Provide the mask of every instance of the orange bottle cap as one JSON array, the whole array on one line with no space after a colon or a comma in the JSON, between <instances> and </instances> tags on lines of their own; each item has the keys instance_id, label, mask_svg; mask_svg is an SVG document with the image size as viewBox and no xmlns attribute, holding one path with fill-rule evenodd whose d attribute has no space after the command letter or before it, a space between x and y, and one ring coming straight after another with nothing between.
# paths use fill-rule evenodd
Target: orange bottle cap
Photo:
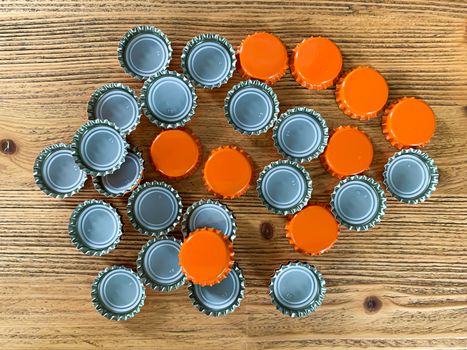
<instances>
[{"instance_id":1,"label":"orange bottle cap","mask_svg":"<svg viewBox=\"0 0 467 350\"><path fill-rule=\"evenodd\" d=\"M237 50L239 61L239 69L244 76L249 79L251 78L261 80L269 84L272 84L279 80L286 72L288 65L288 56L287 49L280 39L276 36L270 33L260 32L247 36L242 42Z\"/></svg>"},{"instance_id":2,"label":"orange bottle cap","mask_svg":"<svg viewBox=\"0 0 467 350\"><path fill-rule=\"evenodd\" d=\"M253 168L250 158L247 153L235 146L222 146L213 150L205 163L203 175L204 181L209 191L220 197L227 198L235 198L239 197L248 190L253 176Z\"/></svg>"},{"instance_id":3,"label":"orange bottle cap","mask_svg":"<svg viewBox=\"0 0 467 350\"><path fill-rule=\"evenodd\" d=\"M328 144L320 159L325 169L334 176L341 178L352 175L359 174L369 169L373 158L373 147L370 138L362 131L359 128L351 126L340 126L334 130L329 139Z\"/></svg>"},{"instance_id":4,"label":"orange bottle cap","mask_svg":"<svg viewBox=\"0 0 467 350\"><path fill-rule=\"evenodd\" d=\"M369 67L356 67L347 72L340 79L336 86L336 100L341 110L347 115L354 119L367 120L377 117L379 112L384 108L388 98L389 89L385 79L379 72Z\"/></svg>"},{"instance_id":5,"label":"orange bottle cap","mask_svg":"<svg viewBox=\"0 0 467 350\"><path fill-rule=\"evenodd\" d=\"M201 151L199 141L193 134L185 130L179 129L173 130L164 130L157 135L152 144L150 150L150 154L152 162L157 171L169 178L178 179L191 175L196 169L200 162Z\"/></svg>"},{"instance_id":6,"label":"orange bottle cap","mask_svg":"<svg viewBox=\"0 0 467 350\"><path fill-rule=\"evenodd\" d=\"M317 255L323 253L331 248L337 240L339 232L339 225L331 212L326 206L319 204L310 204L291 218L286 225L286 237L295 250L302 253L312 255Z\"/></svg>"},{"instance_id":7,"label":"orange bottle cap","mask_svg":"<svg viewBox=\"0 0 467 350\"><path fill-rule=\"evenodd\" d=\"M221 231L211 228L201 228L189 234L181 246L179 256L179 262L183 272L189 281L202 286L211 286L223 280L230 272L234 262L234 254L232 242Z\"/></svg>"},{"instance_id":8,"label":"orange bottle cap","mask_svg":"<svg viewBox=\"0 0 467 350\"><path fill-rule=\"evenodd\" d=\"M332 41L323 37L312 37L305 39L294 48L291 65L292 74L298 83L307 88L317 90L325 89L333 85L336 81L342 69L343 63L342 55L336 44Z\"/></svg>"},{"instance_id":9,"label":"orange bottle cap","mask_svg":"<svg viewBox=\"0 0 467 350\"><path fill-rule=\"evenodd\" d=\"M423 100L412 97L405 97L393 102L386 110L382 120L382 124L383 132L390 143L399 149L414 147L423 147L430 141L435 131L435 116L431 108Z\"/></svg>"}]
</instances>

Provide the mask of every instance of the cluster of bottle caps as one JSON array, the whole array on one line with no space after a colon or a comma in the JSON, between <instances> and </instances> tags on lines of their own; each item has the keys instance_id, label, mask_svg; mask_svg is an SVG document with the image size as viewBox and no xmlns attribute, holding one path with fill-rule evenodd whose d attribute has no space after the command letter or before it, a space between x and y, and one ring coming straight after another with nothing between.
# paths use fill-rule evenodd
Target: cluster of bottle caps
<instances>
[{"instance_id":1,"label":"cluster of bottle caps","mask_svg":"<svg viewBox=\"0 0 467 350\"><path fill-rule=\"evenodd\" d=\"M100 271L92 286L92 300L97 310L109 319L124 320L133 317L144 304L146 285L155 290L170 291L180 287L188 280L189 298L200 311L211 316L226 315L237 308L244 296L245 283L242 271L234 259L233 245L237 228L234 213L219 200L205 199L194 203L183 212L181 197L170 184L156 181L142 183L144 164L140 151L126 142L126 136L135 129L143 112L151 121L162 129L150 146L150 157L156 170L167 179L177 180L191 175L201 163L200 141L191 131L183 127L195 114L197 97L195 86L212 89L225 84L237 68L246 79L229 90L224 102L224 114L234 129L245 135L258 135L272 128L275 147L284 159L270 163L259 174L256 187L263 205L275 214L289 216L285 228L287 239L296 251L310 255L320 254L330 249L337 240L340 225L352 230L367 230L379 223L386 208L386 195L376 180L361 174L372 164L373 148L370 138L356 126L341 126L329 132L325 119L317 111L304 107L292 108L279 115L279 101L271 86L283 76L289 66L287 48L277 36L263 32L247 36L236 51L225 38L214 34L203 34L191 39L183 50L181 60L183 74L167 70L172 54L171 43L163 32L153 26L141 26L129 30L121 40L118 50L119 63L128 74L144 81L140 96L127 86L117 83L107 84L93 92L88 104L88 121L77 130L70 144L56 144L48 147L39 154L34 165L34 174L37 185L50 196L65 198L78 192L90 174L97 191L109 197L129 195L127 213L132 224L141 234L156 236L143 246L137 258L137 272L119 265ZM310 37L298 44L290 57L290 70L298 83L311 90L326 89L336 84L336 100L340 109L351 118L366 120L382 115L382 130L388 141L400 150L390 158L384 168L383 179L389 193L403 203L419 203L429 197L437 185L438 173L433 160L419 149L430 141L435 129L435 117L430 107L422 100L411 97L399 99L388 105L388 85L381 73L369 67L356 67L341 75L343 64L341 52L334 42L324 37ZM299 317L308 315L322 303L326 290L323 276L314 266L298 261L281 265L272 276L269 291L273 304L285 315ZM86 255L104 255L116 248L122 233L121 219L116 209L103 200L88 200L75 207L69 222L69 233L73 244ZM248 190L255 176L250 156L238 146L226 145L212 150L203 166L203 179L208 190L219 198L238 198ZM341 179L332 193L330 203L309 203L312 191L312 178L301 164L317 158L330 174ZM181 221L183 242L169 235Z\"/></svg>"}]
</instances>

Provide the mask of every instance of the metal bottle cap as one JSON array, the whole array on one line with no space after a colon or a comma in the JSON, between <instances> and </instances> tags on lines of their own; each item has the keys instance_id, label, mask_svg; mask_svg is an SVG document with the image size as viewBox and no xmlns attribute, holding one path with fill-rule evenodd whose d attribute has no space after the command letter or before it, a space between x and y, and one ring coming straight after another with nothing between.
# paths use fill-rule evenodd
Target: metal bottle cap
<instances>
[{"instance_id":1,"label":"metal bottle cap","mask_svg":"<svg viewBox=\"0 0 467 350\"><path fill-rule=\"evenodd\" d=\"M129 319L135 316L141 309L144 304L145 296L145 289L140 279L136 273L127 267L121 266L112 266L101 271L97 276L92 285L91 292L92 302L98 312L108 319L120 321Z\"/></svg>"},{"instance_id":2,"label":"metal bottle cap","mask_svg":"<svg viewBox=\"0 0 467 350\"><path fill-rule=\"evenodd\" d=\"M328 141L328 128L326 122L317 111L303 107L298 107L287 110L280 118L274 127L273 132L273 138L275 146L282 155L292 161L300 163L309 161L318 157L324 150Z\"/></svg>"},{"instance_id":3,"label":"metal bottle cap","mask_svg":"<svg viewBox=\"0 0 467 350\"><path fill-rule=\"evenodd\" d=\"M91 199L79 204L74 210L70 218L68 229L71 241L75 247L86 255L101 256L107 254L115 249L119 242L122 232L122 225L120 216L115 208L103 201Z\"/></svg>"},{"instance_id":4,"label":"metal bottle cap","mask_svg":"<svg viewBox=\"0 0 467 350\"><path fill-rule=\"evenodd\" d=\"M243 134L252 135L258 135L265 132L271 128L276 121L279 111L279 102L277 96L273 90L264 83L256 80L243 81L234 86L228 93L224 102L224 113L230 125L236 130Z\"/></svg>"},{"instance_id":5,"label":"metal bottle cap","mask_svg":"<svg viewBox=\"0 0 467 350\"><path fill-rule=\"evenodd\" d=\"M72 149L70 145L60 143L49 146L42 150L36 158L33 168L33 173L35 182L40 189L49 196L57 198L64 198L69 197L77 193L83 186L87 178L85 172L81 170L74 160L72 153Z\"/></svg>"},{"instance_id":6,"label":"metal bottle cap","mask_svg":"<svg viewBox=\"0 0 467 350\"><path fill-rule=\"evenodd\" d=\"M122 133L126 135L135 129L140 120L141 112L139 101L134 90L127 86L119 83L109 83L99 88L92 94L88 103L88 120L105 119L115 123Z\"/></svg>"},{"instance_id":7,"label":"metal bottle cap","mask_svg":"<svg viewBox=\"0 0 467 350\"><path fill-rule=\"evenodd\" d=\"M384 168L383 176L385 185L393 197L402 202L413 204L421 203L431 196L431 194L435 191L439 177L438 170L433 160L427 154L415 149L407 149L395 153L388 161Z\"/></svg>"},{"instance_id":8,"label":"metal bottle cap","mask_svg":"<svg viewBox=\"0 0 467 350\"><path fill-rule=\"evenodd\" d=\"M136 147L132 149L129 149L124 162L118 170L111 174L100 177L94 177L93 182L95 189L100 193L106 196L113 197L122 196L132 191L141 181L143 177L144 165L144 161L141 154Z\"/></svg>"},{"instance_id":9,"label":"metal bottle cap","mask_svg":"<svg viewBox=\"0 0 467 350\"><path fill-rule=\"evenodd\" d=\"M181 62L182 68L185 74L191 78L198 86L211 89L219 87L227 82L232 76L236 67L236 59L235 52L231 44L223 37L216 34L202 34L190 40L182 51Z\"/></svg>"},{"instance_id":10,"label":"metal bottle cap","mask_svg":"<svg viewBox=\"0 0 467 350\"><path fill-rule=\"evenodd\" d=\"M220 282L212 286L201 286L190 282L188 286L189 297L192 301L192 304L201 312L209 316L216 316L214 317L224 316L232 312L239 307L241 302L244 297L245 281L243 274L239 266L235 263L227 277Z\"/></svg>"},{"instance_id":11,"label":"metal bottle cap","mask_svg":"<svg viewBox=\"0 0 467 350\"><path fill-rule=\"evenodd\" d=\"M314 267L305 262L295 261L281 266L276 270L269 287L269 292L272 302L280 312L287 316L294 317L303 317L308 315L319 307L323 302L326 291L325 282L320 272Z\"/></svg>"},{"instance_id":12,"label":"metal bottle cap","mask_svg":"<svg viewBox=\"0 0 467 350\"><path fill-rule=\"evenodd\" d=\"M379 184L373 179L366 176L350 176L339 182L331 195L331 207L334 215L339 223L351 230L363 231L371 228L381 221L386 207L386 198L383 190Z\"/></svg>"},{"instance_id":13,"label":"metal bottle cap","mask_svg":"<svg viewBox=\"0 0 467 350\"><path fill-rule=\"evenodd\" d=\"M151 122L164 129L171 129L180 127L186 124L194 115L197 104L196 102L197 98L194 87L186 77L174 71L162 71L147 79L142 87L140 99L144 114L148 117Z\"/></svg>"},{"instance_id":14,"label":"metal bottle cap","mask_svg":"<svg viewBox=\"0 0 467 350\"><path fill-rule=\"evenodd\" d=\"M280 160L271 163L265 167L259 175L257 183L257 189L259 196L266 208L275 213L283 215L293 214L301 210L307 203L311 197L312 189L312 181L310 176L303 166L287 160Z\"/></svg>"},{"instance_id":15,"label":"metal bottle cap","mask_svg":"<svg viewBox=\"0 0 467 350\"><path fill-rule=\"evenodd\" d=\"M186 279L179 264L179 255L181 242L173 237L169 236L162 236L148 241L142 248L138 255L137 262L137 272L144 284L149 285L152 289L160 291L169 291L176 290L184 284Z\"/></svg>"},{"instance_id":16,"label":"metal bottle cap","mask_svg":"<svg viewBox=\"0 0 467 350\"><path fill-rule=\"evenodd\" d=\"M145 235L160 236L166 234L174 229L180 220L182 211L182 203L177 191L171 186L162 182L153 181L144 183L134 190L129 198L127 210L129 218L134 227L140 232Z\"/></svg>"},{"instance_id":17,"label":"metal bottle cap","mask_svg":"<svg viewBox=\"0 0 467 350\"><path fill-rule=\"evenodd\" d=\"M107 120L92 120L82 125L75 134L71 145L76 163L88 174L95 176L101 176L113 173L118 170L125 160L127 152L128 145L117 126L113 123Z\"/></svg>"},{"instance_id":18,"label":"metal bottle cap","mask_svg":"<svg viewBox=\"0 0 467 350\"><path fill-rule=\"evenodd\" d=\"M206 200L201 200L194 203L186 210L182 218L182 224L181 222L183 236L186 237L190 233L200 228L207 227L216 229L222 232L232 240L236 239L236 233L237 227L235 218L232 211L224 204L215 200L208 199Z\"/></svg>"},{"instance_id":19,"label":"metal bottle cap","mask_svg":"<svg viewBox=\"0 0 467 350\"><path fill-rule=\"evenodd\" d=\"M121 39L117 50L118 58L120 64L126 73L138 79L145 79L167 68L170 62L172 55L171 43L165 34L160 30L152 26L138 26L128 31Z\"/></svg>"}]
</instances>

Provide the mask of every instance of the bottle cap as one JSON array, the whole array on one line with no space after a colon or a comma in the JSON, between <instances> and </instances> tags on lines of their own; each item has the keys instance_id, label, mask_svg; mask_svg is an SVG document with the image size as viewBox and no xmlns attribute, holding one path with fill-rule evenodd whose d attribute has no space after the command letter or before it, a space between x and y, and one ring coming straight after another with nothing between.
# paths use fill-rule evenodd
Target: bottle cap
<instances>
[{"instance_id":1,"label":"bottle cap","mask_svg":"<svg viewBox=\"0 0 467 350\"><path fill-rule=\"evenodd\" d=\"M194 173L200 163L202 152L200 142L196 136L186 130L177 129L175 130L164 130L158 134L152 143L150 150L151 159L155 169L168 178L175 179L179 179L187 177Z\"/></svg>"},{"instance_id":2,"label":"bottle cap","mask_svg":"<svg viewBox=\"0 0 467 350\"><path fill-rule=\"evenodd\" d=\"M152 76L146 80L141 90L140 100L144 113L151 122L164 129L172 129L180 127L186 124L194 115L197 104L196 102L197 98L194 87L186 77L174 71L162 71Z\"/></svg>"},{"instance_id":3,"label":"bottle cap","mask_svg":"<svg viewBox=\"0 0 467 350\"><path fill-rule=\"evenodd\" d=\"M281 266L276 270L269 287L269 292L273 305L286 316L295 317L305 317L318 308L323 302L326 291L325 282L320 272L314 267L305 262L295 261Z\"/></svg>"},{"instance_id":4,"label":"bottle cap","mask_svg":"<svg viewBox=\"0 0 467 350\"><path fill-rule=\"evenodd\" d=\"M120 321L129 319L135 316L141 309L144 304L145 296L145 289L138 275L130 269L123 266L113 266L100 271L92 285L91 292L92 302L98 312L108 319Z\"/></svg>"},{"instance_id":5,"label":"bottle cap","mask_svg":"<svg viewBox=\"0 0 467 350\"><path fill-rule=\"evenodd\" d=\"M203 176L204 182L209 191L218 196L224 198L238 198L248 190L253 177L253 168L251 160L247 153L241 149L235 146L222 146L213 150L206 161L203 172Z\"/></svg>"},{"instance_id":6,"label":"bottle cap","mask_svg":"<svg viewBox=\"0 0 467 350\"><path fill-rule=\"evenodd\" d=\"M126 73L138 79L145 79L167 68L170 62L172 55L171 43L165 34L160 30L152 26L137 26L126 33L121 39L117 50L119 63Z\"/></svg>"},{"instance_id":7,"label":"bottle cap","mask_svg":"<svg viewBox=\"0 0 467 350\"><path fill-rule=\"evenodd\" d=\"M139 123L141 115L141 111L139 101L134 90L127 86L119 83L109 83L99 88L92 94L88 103L88 119L91 120L102 119L111 121L119 128L122 133L126 135L133 131Z\"/></svg>"},{"instance_id":8,"label":"bottle cap","mask_svg":"<svg viewBox=\"0 0 467 350\"><path fill-rule=\"evenodd\" d=\"M240 304L244 297L245 281L243 274L239 266L235 263L227 277L220 282L212 286L201 286L193 283L189 283L188 288L188 292L193 305L201 312L209 316L219 317L220 316L225 316L233 311L240 306Z\"/></svg>"},{"instance_id":9,"label":"bottle cap","mask_svg":"<svg viewBox=\"0 0 467 350\"><path fill-rule=\"evenodd\" d=\"M81 170L76 163L72 154L72 149L70 145L59 143L47 147L40 152L35 161L33 168L33 173L35 182L40 189L49 196L57 198L67 198L77 193L84 185L87 178L85 172Z\"/></svg>"},{"instance_id":10,"label":"bottle cap","mask_svg":"<svg viewBox=\"0 0 467 350\"><path fill-rule=\"evenodd\" d=\"M244 39L237 50L239 62L239 69L243 76L248 79L256 79L261 80L270 85L279 80L286 72L288 65L288 56L287 49L280 39L276 36L270 33L263 32L259 32L248 36Z\"/></svg>"},{"instance_id":11,"label":"bottle cap","mask_svg":"<svg viewBox=\"0 0 467 350\"><path fill-rule=\"evenodd\" d=\"M137 262L137 272L144 284L149 285L152 289L160 291L169 291L176 290L184 284L186 279L182 272L179 262L179 255L181 242L173 237L169 236L162 236L148 241L142 248L138 255Z\"/></svg>"},{"instance_id":12,"label":"bottle cap","mask_svg":"<svg viewBox=\"0 0 467 350\"><path fill-rule=\"evenodd\" d=\"M275 125L273 131L273 138L275 146L279 152L281 154L288 159L299 163L311 161L316 158L322 153L326 146L328 141L328 128L325 121L317 111L303 107L297 107L288 110L282 114L278 121Z\"/></svg>"},{"instance_id":13,"label":"bottle cap","mask_svg":"<svg viewBox=\"0 0 467 350\"><path fill-rule=\"evenodd\" d=\"M272 127L277 118L279 111L279 102L276 94L268 85L256 80L250 80L248 81L243 81L234 86L228 93L224 102L224 113L230 125L236 130L243 134L252 135L258 135L264 133Z\"/></svg>"},{"instance_id":14,"label":"bottle cap","mask_svg":"<svg viewBox=\"0 0 467 350\"><path fill-rule=\"evenodd\" d=\"M330 174L339 178L343 178L350 175L359 174L369 169L373 159L373 148L371 140L363 131L356 127L350 126L341 126L333 130L330 137L326 148L320 158L322 165Z\"/></svg>"},{"instance_id":15,"label":"bottle cap","mask_svg":"<svg viewBox=\"0 0 467 350\"><path fill-rule=\"evenodd\" d=\"M265 167L259 175L257 183L257 190L260 198L267 209L274 213L282 215L294 214L302 209L310 199L312 191L312 181L310 176L303 166L287 160L280 160L271 163Z\"/></svg>"},{"instance_id":16,"label":"bottle cap","mask_svg":"<svg viewBox=\"0 0 467 350\"><path fill-rule=\"evenodd\" d=\"M339 225L328 207L321 204L311 204L306 207L289 219L286 225L286 236L289 242L293 247L295 251L310 255L319 255L329 250L334 245L338 238L339 232Z\"/></svg>"},{"instance_id":17,"label":"bottle cap","mask_svg":"<svg viewBox=\"0 0 467 350\"><path fill-rule=\"evenodd\" d=\"M331 206L332 212L341 225L346 227L350 230L365 231L373 227L382 220L386 206L386 198L383 190L379 184L373 179L366 176L360 176L356 175L345 178L338 183L331 195Z\"/></svg>"},{"instance_id":18,"label":"bottle cap","mask_svg":"<svg viewBox=\"0 0 467 350\"><path fill-rule=\"evenodd\" d=\"M74 210L69 221L68 231L72 242L75 247L86 255L101 256L109 253L114 250L120 241L122 230L121 218L116 209L104 201L91 199L79 204Z\"/></svg>"},{"instance_id":19,"label":"bottle cap","mask_svg":"<svg viewBox=\"0 0 467 350\"><path fill-rule=\"evenodd\" d=\"M202 286L211 286L223 280L228 275L232 268L234 261L233 243L221 231L211 228L202 228L196 230L189 235L182 244L179 256L181 268L183 272L189 281Z\"/></svg>"},{"instance_id":20,"label":"bottle cap","mask_svg":"<svg viewBox=\"0 0 467 350\"><path fill-rule=\"evenodd\" d=\"M431 108L423 100L412 97L405 97L395 101L386 109L382 119L382 129L388 141L394 146L399 149L414 147L422 147L429 143L435 131L435 116Z\"/></svg>"},{"instance_id":21,"label":"bottle cap","mask_svg":"<svg viewBox=\"0 0 467 350\"><path fill-rule=\"evenodd\" d=\"M200 228L207 227L213 228L218 230L225 234L232 242L236 237L236 233L237 227L235 218L232 211L224 204L218 201L208 199L206 200L201 200L194 203L186 210L182 218L182 232L184 237L188 236L190 232L192 232Z\"/></svg>"},{"instance_id":22,"label":"bottle cap","mask_svg":"<svg viewBox=\"0 0 467 350\"><path fill-rule=\"evenodd\" d=\"M154 182L147 182L141 185L133 191L129 198L127 210L129 218L133 226L140 232L146 235L159 236L167 234L174 229L180 220L182 211L182 204L181 199L177 191L171 186L163 182L152 181Z\"/></svg>"},{"instance_id":23,"label":"bottle cap","mask_svg":"<svg viewBox=\"0 0 467 350\"><path fill-rule=\"evenodd\" d=\"M107 120L93 120L87 122L80 127L75 134L71 145L75 161L82 170L91 175L96 176L101 176L113 173L121 167L126 157L128 145L117 126L113 123Z\"/></svg>"},{"instance_id":24,"label":"bottle cap","mask_svg":"<svg viewBox=\"0 0 467 350\"><path fill-rule=\"evenodd\" d=\"M345 73L340 79L336 86L336 100L339 107L345 114L354 119L365 120L371 119L377 117L379 113L384 107L388 98L389 89L386 81L382 75L377 71L369 67L356 67Z\"/></svg>"},{"instance_id":25,"label":"bottle cap","mask_svg":"<svg viewBox=\"0 0 467 350\"><path fill-rule=\"evenodd\" d=\"M223 37L216 34L202 34L190 40L182 51L181 64L184 73L200 87L212 89L217 88L226 83L232 76L236 67L236 59L235 52L231 44Z\"/></svg>"},{"instance_id":26,"label":"bottle cap","mask_svg":"<svg viewBox=\"0 0 467 350\"><path fill-rule=\"evenodd\" d=\"M122 196L129 193L136 188L143 178L144 165L144 161L141 154L135 146L133 149L129 149L124 162L118 170L111 174L100 177L94 177L93 182L95 189L100 193L106 196L113 197Z\"/></svg>"},{"instance_id":27,"label":"bottle cap","mask_svg":"<svg viewBox=\"0 0 467 350\"><path fill-rule=\"evenodd\" d=\"M418 204L428 199L435 190L438 183L439 176L437 167L432 159L427 154L415 149L400 150L392 156L385 165L383 175L384 179L384 183L391 195L401 202L412 204Z\"/></svg>"},{"instance_id":28,"label":"bottle cap","mask_svg":"<svg viewBox=\"0 0 467 350\"><path fill-rule=\"evenodd\" d=\"M343 61L341 51L334 42L324 37L312 37L305 39L294 48L291 63L291 72L297 82L306 88L316 90L326 89L334 85L343 67Z\"/></svg>"}]
</instances>

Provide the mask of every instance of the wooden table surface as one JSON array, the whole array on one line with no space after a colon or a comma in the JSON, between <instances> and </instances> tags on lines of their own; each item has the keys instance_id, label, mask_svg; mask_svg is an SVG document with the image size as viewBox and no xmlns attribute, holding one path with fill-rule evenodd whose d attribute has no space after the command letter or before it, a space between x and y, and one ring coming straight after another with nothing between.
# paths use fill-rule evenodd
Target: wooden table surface
<instances>
[{"instance_id":1,"label":"wooden table surface","mask_svg":"<svg viewBox=\"0 0 467 350\"><path fill-rule=\"evenodd\" d=\"M0 137L1 142L0 168L0 348L64 349L68 348L239 349L364 348L467 348L467 283L466 92L466 45L467 5L465 1L289 1L279 0L257 1L224 0L168 2L108 0L104 2L87 0L46 1L2 0L0 12ZM425 98L437 115L437 133L425 150L435 159L440 171L439 188L427 202L413 206L401 204L390 198L384 220L375 229L360 233L343 230L333 250L319 257L307 257L294 252L284 236L285 218L270 214L263 208L253 188L241 199L224 201L236 212L239 229L235 245L236 257L246 276L246 297L237 311L225 318L208 318L192 307L185 286L173 293L148 292L142 312L128 322L111 322L100 316L90 303L90 285L99 269L119 263L134 268L138 250L149 239L133 230L125 213L126 199L110 200L124 217L124 239L115 251L104 257L87 257L76 250L69 241L66 224L74 207L83 200L100 197L89 182L78 196L64 200L48 198L34 186L32 163L40 150L51 143L69 142L75 130L86 120L86 103L93 90L107 82L121 82L139 90L142 84L126 75L118 64L116 50L120 37L131 27L144 24L160 27L173 42L174 57L169 68L180 71L180 54L186 42L199 33L214 32L223 35L236 47L245 36L256 31L274 31L290 49L303 38L318 34L333 39L343 51L346 69L358 65L372 65L386 77L390 87L390 100L407 95ZM267 291L271 273L280 264L298 258L318 266L325 278L329 289L322 307L305 319L288 319L272 307ZM279 157L272 144L271 132L257 137L242 136L229 127L222 109L225 92L241 79L238 72L226 86L213 91L198 89L199 107L190 127L202 140L204 157L216 146L231 144L241 146L253 156L256 171ZM363 122L351 120L336 107L333 89L315 93L300 87L289 73L273 87L278 94L282 112L293 106L308 106L321 112L331 128L346 124L357 125L371 136L376 152L369 174L380 182L383 165L395 151L381 134L380 119ZM326 202L338 180L327 174L316 160L306 165L314 181L312 200ZM146 162L146 180L160 179L149 163L147 149L158 130L145 117L128 141L142 148ZM212 197L202 185L200 168L192 177L172 184L180 192L185 207L199 199ZM263 222L273 225L273 237L269 239L260 233Z\"/></svg>"}]
</instances>

